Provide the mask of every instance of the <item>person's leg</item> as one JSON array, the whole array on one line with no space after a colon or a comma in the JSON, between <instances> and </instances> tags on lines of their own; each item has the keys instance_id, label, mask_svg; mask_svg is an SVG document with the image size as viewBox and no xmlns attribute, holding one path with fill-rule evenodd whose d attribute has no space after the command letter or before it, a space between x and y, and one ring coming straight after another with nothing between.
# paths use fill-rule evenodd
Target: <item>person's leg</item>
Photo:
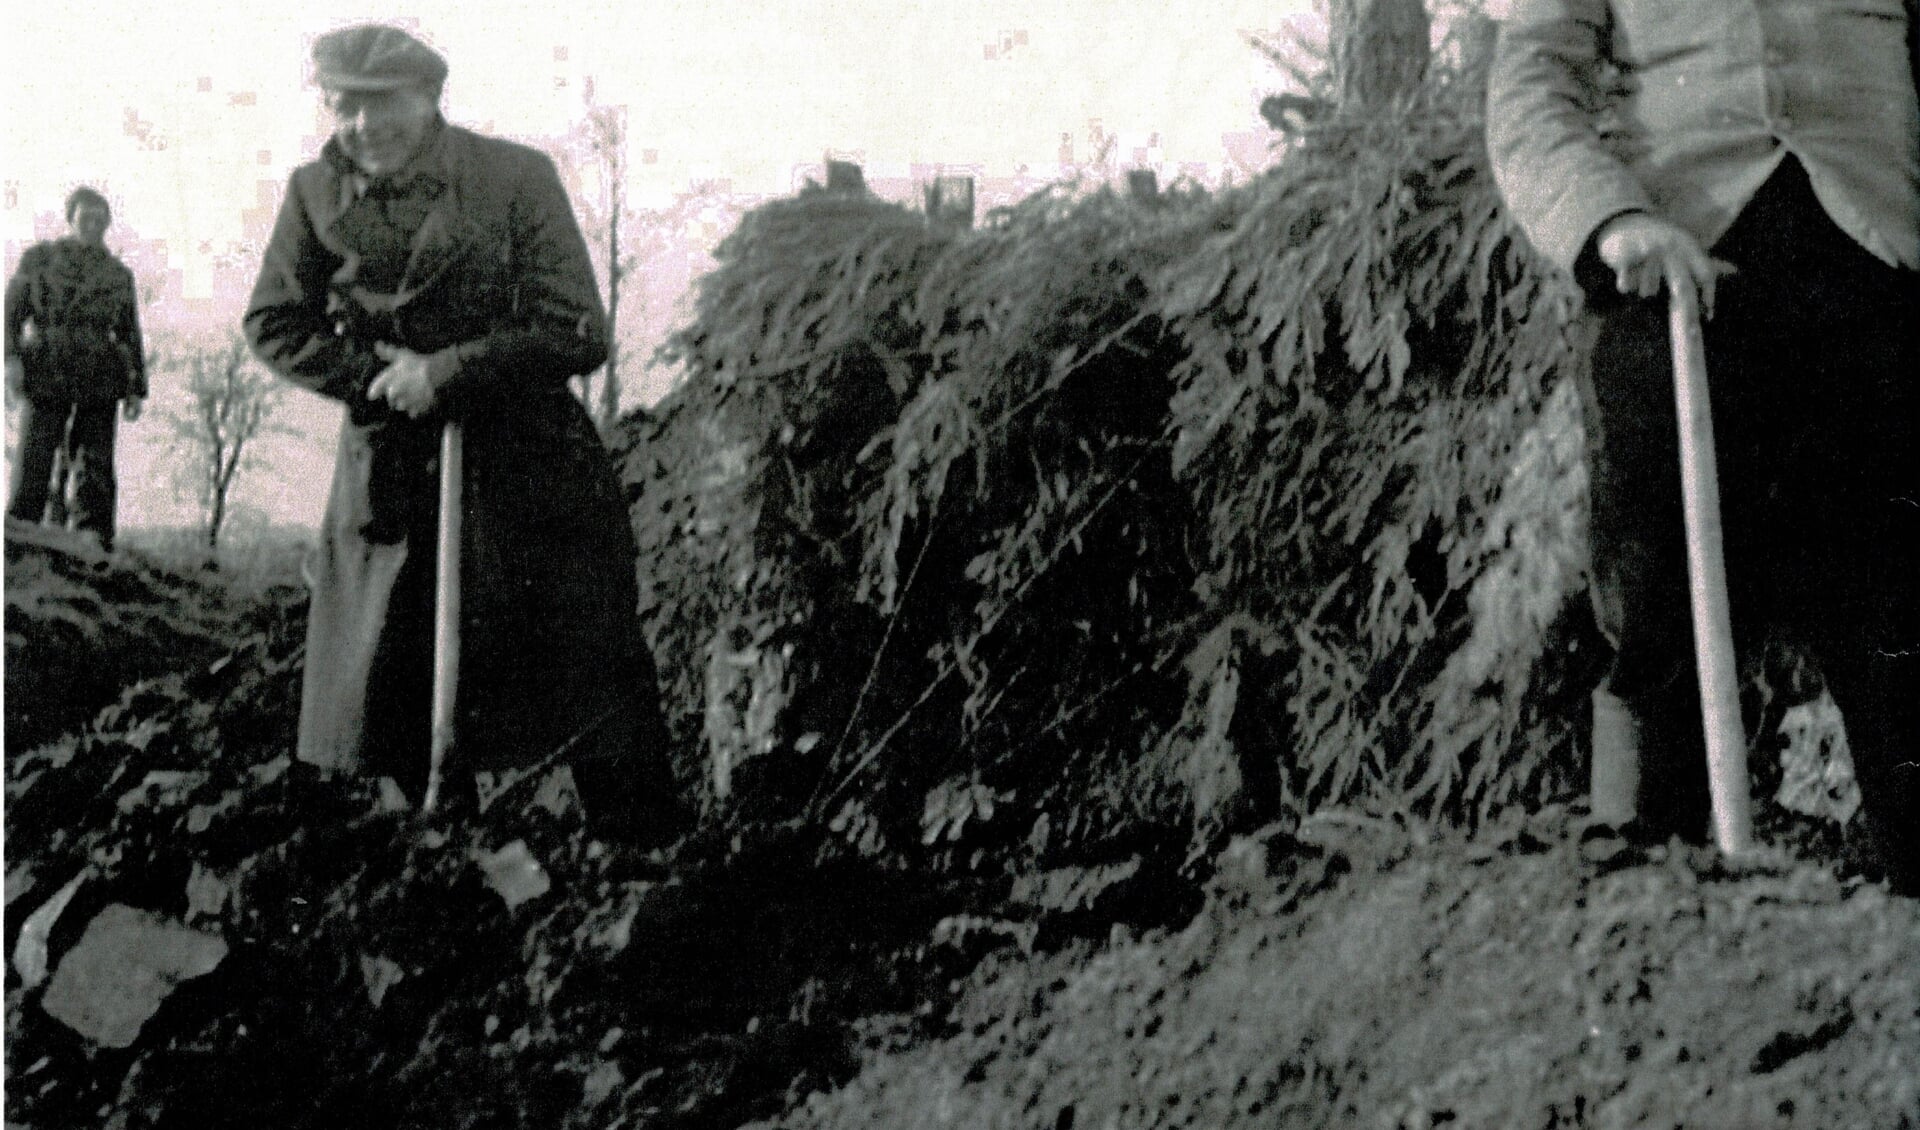
<instances>
[{"instance_id":1,"label":"person's leg","mask_svg":"<svg viewBox=\"0 0 1920 1130\"><path fill-rule=\"evenodd\" d=\"M581 796L587 826L595 837L639 847L663 846L686 832L690 815L681 803L669 762L669 740L656 668L634 609L638 596L629 582L631 550L621 515L608 514L608 525L620 534L609 544L582 549L579 562L550 564L551 583L535 600L536 621L549 630L528 650L542 659L533 697L542 702L552 724L541 745L548 749L574 742L570 765Z\"/></svg>"},{"instance_id":2,"label":"person's leg","mask_svg":"<svg viewBox=\"0 0 1920 1130\"><path fill-rule=\"evenodd\" d=\"M1820 401L1790 457L1789 470L1795 489L1795 511L1812 561L1796 603L1798 631L1812 641L1828 686L1843 715L1862 796L1864 820L1881 862L1900 885L1912 891L1920 884L1920 683L1920 451L1920 400L1913 381L1920 368L1911 320L1920 303L1916 275L1868 269L1865 274L1883 276L1880 294L1904 296L1901 303L1875 301L1864 293L1856 306L1830 309L1810 327L1817 346L1808 351L1810 398Z\"/></svg>"},{"instance_id":3,"label":"person's leg","mask_svg":"<svg viewBox=\"0 0 1920 1130\"><path fill-rule=\"evenodd\" d=\"M1764 558L1772 584L1767 610L1793 639L1810 646L1847 726L1866 813L1889 869L1920 878L1915 822L1920 816L1920 524L1920 453L1914 448L1920 407L1913 376L1920 368L1913 318L1920 307L1920 275L1895 269L1870 256L1830 220L1799 165L1790 161L1763 187L1719 249L1740 268L1722 287L1752 315L1727 327L1745 428L1757 441L1743 470L1768 532ZM1742 556L1761 558L1760 546L1742 546Z\"/></svg>"},{"instance_id":4,"label":"person's leg","mask_svg":"<svg viewBox=\"0 0 1920 1130\"><path fill-rule=\"evenodd\" d=\"M434 544L418 531L409 541L406 560L390 591L379 622L365 689L364 771L370 775L391 777L416 804L424 795L429 774L434 652ZM463 770L465 783L472 784L471 766L446 766L449 782L455 769ZM469 740L484 740L485 735L464 735Z\"/></svg>"},{"instance_id":5,"label":"person's leg","mask_svg":"<svg viewBox=\"0 0 1920 1130\"><path fill-rule=\"evenodd\" d=\"M26 522L39 523L45 512L54 458L66 432L66 421L71 409L69 404L26 400L22 410L19 439L14 464L14 483L8 510L9 516Z\"/></svg>"},{"instance_id":6,"label":"person's leg","mask_svg":"<svg viewBox=\"0 0 1920 1130\"><path fill-rule=\"evenodd\" d=\"M73 456L70 471L74 484L71 517L74 529L95 534L104 549L111 550L115 540L117 492L114 463L117 402L87 403L75 407L68 443Z\"/></svg>"},{"instance_id":7,"label":"person's leg","mask_svg":"<svg viewBox=\"0 0 1920 1130\"><path fill-rule=\"evenodd\" d=\"M48 497L44 519L47 524L63 528L67 526L70 515L70 496L72 456L69 430L55 449L48 489Z\"/></svg>"},{"instance_id":8,"label":"person's leg","mask_svg":"<svg viewBox=\"0 0 1920 1130\"><path fill-rule=\"evenodd\" d=\"M1664 303L1596 296L1590 310L1598 328L1589 372L1582 385L1590 483L1590 537L1593 599L1598 624L1615 651L1611 667L1593 696L1591 803L1595 819L1616 826L1638 821L1659 825L1656 832L1692 831L1699 792L1698 728L1683 725L1695 700L1676 434Z\"/></svg>"}]
</instances>

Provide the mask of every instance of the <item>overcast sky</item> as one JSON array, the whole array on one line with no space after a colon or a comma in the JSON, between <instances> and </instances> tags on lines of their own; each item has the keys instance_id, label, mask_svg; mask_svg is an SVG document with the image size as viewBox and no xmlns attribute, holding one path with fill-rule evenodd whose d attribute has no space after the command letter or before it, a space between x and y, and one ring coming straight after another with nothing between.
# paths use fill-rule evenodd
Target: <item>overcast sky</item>
<instances>
[{"instance_id":1,"label":"overcast sky","mask_svg":"<svg viewBox=\"0 0 1920 1130\"><path fill-rule=\"evenodd\" d=\"M1258 129L1257 91L1275 81L1242 33L1279 27L1304 0L1214 0L1198 5L1147 0L784 0L663 0L587 3L558 0L411 0L408 15L332 0L294 5L208 0L122 7L58 0L6 4L4 62L6 101L0 156L7 187L3 230L11 261L25 241L58 233L60 201L75 183L100 182L116 205L117 238L165 239L191 277L193 252L261 234L291 167L315 153L323 139L307 54L317 33L369 17L406 22L450 59L446 109L450 120L532 140L558 135L579 117L583 79L594 78L599 100L629 106L637 202L661 201L693 180L726 179L742 192L785 192L797 166L818 162L826 150L861 154L873 174L906 173L912 164L981 165L992 175L1051 170L1066 132L1085 156L1090 122L1121 138L1125 152L1160 134L1160 161L1223 163L1222 135Z\"/></svg>"}]
</instances>

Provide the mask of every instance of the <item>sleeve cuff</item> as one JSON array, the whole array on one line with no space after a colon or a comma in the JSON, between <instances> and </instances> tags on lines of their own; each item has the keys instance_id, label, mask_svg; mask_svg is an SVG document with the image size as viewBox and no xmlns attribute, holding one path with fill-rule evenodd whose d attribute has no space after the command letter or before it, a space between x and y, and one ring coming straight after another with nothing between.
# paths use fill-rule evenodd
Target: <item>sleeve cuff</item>
<instances>
[{"instance_id":1,"label":"sleeve cuff","mask_svg":"<svg viewBox=\"0 0 1920 1130\"><path fill-rule=\"evenodd\" d=\"M1611 190L1598 192L1568 191L1548 211L1533 234L1538 250L1562 268L1576 275L1581 254L1592 243L1598 230L1609 220L1625 213L1651 211L1651 203L1637 185L1613 185Z\"/></svg>"},{"instance_id":2,"label":"sleeve cuff","mask_svg":"<svg viewBox=\"0 0 1920 1130\"><path fill-rule=\"evenodd\" d=\"M490 352L488 338L481 337L441 349L430 356L429 361L431 377L437 390L445 391L457 389L466 383L476 365L483 362Z\"/></svg>"},{"instance_id":3,"label":"sleeve cuff","mask_svg":"<svg viewBox=\"0 0 1920 1130\"><path fill-rule=\"evenodd\" d=\"M1599 256L1598 244L1602 231L1615 219L1628 215L1647 214L1643 208L1623 208L1606 215L1595 223L1577 252L1571 269L1576 282L1588 296L1610 293L1615 289L1613 275Z\"/></svg>"}]
</instances>

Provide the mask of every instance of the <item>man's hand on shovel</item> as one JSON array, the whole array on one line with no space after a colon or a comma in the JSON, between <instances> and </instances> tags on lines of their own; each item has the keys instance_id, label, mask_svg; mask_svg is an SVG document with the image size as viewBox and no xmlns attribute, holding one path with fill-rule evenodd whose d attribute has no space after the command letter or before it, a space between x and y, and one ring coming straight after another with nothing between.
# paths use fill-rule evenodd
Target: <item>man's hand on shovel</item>
<instances>
[{"instance_id":1,"label":"man's hand on shovel","mask_svg":"<svg viewBox=\"0 0 1920 1130\"><path fill-rule=\"evenodd\" d=\"M437 405L439 390L459 365L456 350L449 349L430 354L423 354L384 342L375 343L376 355L388 363L368 387L367 395L370 400L385 399L396 410L416 419L429 412Z\"/></svg>"},{"instance_id":2,"label":"man's hand on shovel","mask_svg":"<svg viewBox=\"0 0 1920 1130\"><path fill-rule=\"evenodd\" d=\"M428 782L421 809L430 813L437 805L447 760L455 744L454 710L460 659L461 580L460 575L463 460L462 428L457 421L447 421L443 428L440 461L440 510L437 547L433 684L431 704L431 741ZM375 354L388 364L371 383L366 394L370 400L384 399L396 410L416 419L435 409L441 388L461 366L456 347L425 354L383 342L375 343Z\"/></svg>"},{"instance_id":3,"label":"man's hand on shovel","mask_svg":"<svg viewBox=\"0 0 1920 1130\"><path fill-rule=\"evenodd\" d=\"M1676 291L1683 285L1697 295L1702 316L1711 317L1717 278L1734 270L1730 264L1712 258L1690 232L1667 220L1644 212L1627 212L1613 218L1601 228L1594 246L1601 261L1614 272L1616 287L1621 294L1653 299L1669 286Z\"/></svg>"}]
</instances>

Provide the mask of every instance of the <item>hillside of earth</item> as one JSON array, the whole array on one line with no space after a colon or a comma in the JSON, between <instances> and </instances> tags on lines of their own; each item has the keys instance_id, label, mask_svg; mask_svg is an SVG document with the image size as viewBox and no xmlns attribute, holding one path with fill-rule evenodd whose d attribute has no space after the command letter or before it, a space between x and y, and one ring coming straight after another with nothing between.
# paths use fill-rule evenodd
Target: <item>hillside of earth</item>
<instances>
[{"instance_id":1,"label":"hillside of earth","mask_svg":"<svg viewBox=\"0 0 1920 1130\"><path fill-rule=\"evenodd\" d=\"M287 756L299 602L283 588L237 614L196 581L37 536L12 542L11 597L57 575L69 608L163 592L174 615L112 645L142 654L196 623L218 658L132 684L85 727L9 761L7 802L8 1120L14 1126L593 1126L988 1127L1134 1126L1911 1127L1920 1109L1920 905L1848 870L1840 828L1762 797L1774 848L1740 869L1679 841L1597 860L1577 842L1563 804L1464 834L1342 810L1234 837L1202 868L1144 851L997 880L943 881L868 863L805 830L718 824L668 852L637 860L583 838L562 775L510 789L476 820L436 823L403 813L378 785L301 788ZM74 611L16 624L22 637L68 630ZM1782 792L1798 808L1832 798ZM1788 766L1805 785L1818 767Z\"/></svg>"}]
</instances>

